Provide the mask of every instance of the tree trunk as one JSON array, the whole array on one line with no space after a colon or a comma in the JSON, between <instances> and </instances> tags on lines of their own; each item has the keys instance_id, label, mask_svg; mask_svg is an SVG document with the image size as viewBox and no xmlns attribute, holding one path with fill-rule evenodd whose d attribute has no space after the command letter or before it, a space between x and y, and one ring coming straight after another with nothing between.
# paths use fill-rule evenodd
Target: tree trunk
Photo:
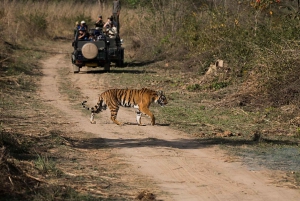
<instances>
[{"instance_id":1,"label":"tree trunk","mask_svg":"<svg viewBox=\"0 0 300 201\"><path fill-rule=\"evenodd\" d=\"M100 10L101 15L103 15L103 11L105 8L104 7L107 2L107 0L98 0L98 2Z\"/></svg>"}]
</instances>

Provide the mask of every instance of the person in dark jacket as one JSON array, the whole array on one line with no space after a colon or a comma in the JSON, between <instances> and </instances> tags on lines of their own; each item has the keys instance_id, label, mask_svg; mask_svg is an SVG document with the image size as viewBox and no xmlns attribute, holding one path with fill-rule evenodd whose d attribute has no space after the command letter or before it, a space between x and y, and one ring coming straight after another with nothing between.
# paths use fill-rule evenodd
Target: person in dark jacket
<instances>
[{"instance_id":1,"label":"person in dark jacket","mask_svg":"<svg viewBox=\"0 0 300 201\"><path fill-rule=\"evenodd\" d=\"M95 27L101 27L101 29L104 25L101 14L99 17L98 15L98 19L95 23Z\"/></svg>"}]
</instances>

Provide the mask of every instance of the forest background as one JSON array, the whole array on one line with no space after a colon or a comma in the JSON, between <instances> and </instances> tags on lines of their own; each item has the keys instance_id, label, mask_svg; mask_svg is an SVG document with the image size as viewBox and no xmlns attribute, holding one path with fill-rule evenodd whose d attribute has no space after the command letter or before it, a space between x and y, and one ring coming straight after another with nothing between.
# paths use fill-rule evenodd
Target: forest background
<instances>
[{"instance_id":1,"label":"forest background","mask_svg":"<svg viewBox=\"0 0 300 201\"><path fill-rule=\"evenodd\" d=\"M137 0L122 0L122 13L120 18L122 29L120 35L124 38L128 37L135 52L135 57L139 59L152 60L185 61L180 68L192 70L201 75L205 74L211 64L219 59L225 60L232 69L227 79L218 84L218 87L236 84L240 85L255 77L255 89L261 95L259 99L268 100L273 106L279 106L283 104L298 103L299 95L298 83L299 79L299 59L298 55L299 37L299 1L259 0L245 0L241 1L233 0L204 0L192 1L170 0L153 0L149 1ZM96 1L61 1L57 0L49 1L8 1L3 0L0 12L0 22L1 28L0 33L2 50L0 54L0 61L13 57L6 47L5 43L16 45L31 43L28 39L39 40L62 38L72 38L72 31L76 21L85 20L91 27L99 15L103 15L104 20L111 15L112 6L109 2L100 0ZM138 51L146 48L147 52Z\"/></svg>"}]
</instances>

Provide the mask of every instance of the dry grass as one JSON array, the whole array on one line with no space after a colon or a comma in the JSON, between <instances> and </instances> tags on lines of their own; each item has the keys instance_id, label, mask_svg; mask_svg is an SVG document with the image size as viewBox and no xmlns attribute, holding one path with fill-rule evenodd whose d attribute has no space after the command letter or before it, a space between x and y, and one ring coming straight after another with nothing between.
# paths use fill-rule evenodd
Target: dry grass
<instances>
[{"instance_id":1,"label":"dry grass","mask_svg":"<svg viewBox=\"0 0 300 201\"><path fill-rule=\"evenodd\" d=\"M11 42L15 42L19 43L37 38L49 38L59 37L72 38L72 31L75 26L75 22L78 21L85 20L90 27L93 27L98 15L102 15L104 20L111 16L112 5L106 3L102 13L100 13L100 9L98 3L84 3L65 1L56 2L38 1L26 1L22 2L18 1L1 0L0 2L3 8L0 14L0 23L2 26L4 31L5 39ZM124 8L123 12L123 16L120 20L122 24L131 20L133 16L129 15L129 11ZM123 28L125 33L126 26L124 26Z\"/></svg>"}]
</instances>

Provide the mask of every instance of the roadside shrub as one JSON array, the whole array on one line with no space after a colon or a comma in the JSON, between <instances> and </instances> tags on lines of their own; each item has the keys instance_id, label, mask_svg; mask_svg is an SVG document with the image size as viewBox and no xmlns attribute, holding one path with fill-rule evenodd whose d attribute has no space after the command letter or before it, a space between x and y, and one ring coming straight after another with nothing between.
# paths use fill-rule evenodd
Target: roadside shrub
<instances>
[{"instance_id":1,"label":"roadside shrub","mask_svg":"<svg viewBox=\"0 0 300 201\"><path fill-rule=\"evenodd\" d=\"M173 55L175 53L184 49L184 44L180 43L181 40L179 35L179 31L183 25L183 20L188 13L188 8L189 2L181 0L179 1L161 1L155 0L147 7L138 7L135 11L138 17L138 19L134 25L134 35L139 36L141 41L143 41L140 49L145 49L148 51L137 52L137 57L150 59L160 60Z\"/></svg>"},{"instance_id":2,"label":"roadside shrub","mask_svg":"<svg viewBox=\"0 0 300 201\"><path fill-rule=\"evenodd\" d=\"M210 87L212 89L216 90L227 87L229 83L227 82L215 82L211 84Z\"/></svg>"},{"instance_id":3,"label":"roadside shrub","mask_svg":"<svg viewBox=\"0 0 300 201\"><path fill-rule=\"evenodd\" d=\"M91 16L86 15L83 13L81 13L76 16L75 17L73 20L74 22L78 21L80 23L83 19L87 24L91 24L92 22Z\"/></svg>"},{"instance_id":4,"label":"roadside shrub","mask_svg":"<svg viewBox=\"0 0 300 201\"><path fill-rule=\"evenodd\" d=\"M201 89L201 88L200 84L191 84L193 85L188 85L187 88L188 91L196 91Z\"/></svg>"},{"instance_id":5,"label":"roadside shrub","mask_svg":"<svg viewBox=\"0 0 300 201\"><path fill-rule=\"evenodd\" d=\"M47 14L46 13L36 12L34 13L29 15L29 22L27 23L28 25L28 32L30 37L34 37L39 36L39 37L44 36L47 32L47 30L46 30L48 26L47 18Z\"/></svg>"}]
</instances>

